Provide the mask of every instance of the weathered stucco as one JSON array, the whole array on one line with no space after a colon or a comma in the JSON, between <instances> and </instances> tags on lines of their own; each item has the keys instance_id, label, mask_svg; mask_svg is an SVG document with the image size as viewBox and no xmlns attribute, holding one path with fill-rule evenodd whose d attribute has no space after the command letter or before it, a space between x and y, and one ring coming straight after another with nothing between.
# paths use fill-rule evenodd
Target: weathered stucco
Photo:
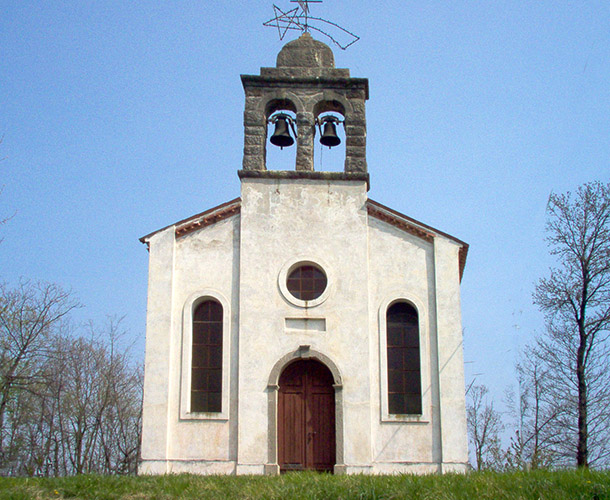
<instances>
[{"instance_id":1,"label":"weathered stucco","mask_svg":"<svg viewBox=\"0 0 610 500\"><path fill-rule=\"evenodd\" d=\"M368 81L350 77L348 69L335 69L331 49L305 35L281 50L276 68L262 68L260 76L242 76L247 99L244 116L244 162L240 172L242 197L144 237L150 251L143 418L142 473L191 472L205 474L272 474L279 473L277 423L278 381L284 366L300 358L315 358L329 368L334 380L335 399L336 473L372 473L465 471L467 456L459 282L467 249L465 243L367 199L365 101L368 97ZM422 395L421 415L390 415L387 394L386 310L397 300L409 302L418 312ZM197 304L211 297L223 306L222 412L196 414L190 411L192 316ZM344 172L313 172L313 142L315 117L326 111L339 111L345 118L347 146ZM284 106L295 113L299 130L295 171L266 171L265 155L268 116ZM286 276L297 263L314 263L326 273L328 287L320 297L308 302L294 298L286 288Z\"/></svg>"},{"instance_id":2,"label":"weathered stucco","mask_svg":"<svg viewBox=\"0 0 610 500\"><path fill-rule=\"evenodd\" d=\"M254 473L278 472L275 426L275 387L268 382L281 359L313 356L334 367L342 382L337 388L337 472L424 472L465 469L466 455L464 393L459 294L459 244L437 234L430 242L367 214L366 182L301 179L268 179L243 178L240 214L175 239L173 226L150 238L150 272L144 419L143 472ZM228 405L221 414L188 414L188 335L189 306L197 295L217 297L226 307L229 332L227 343ZM416 306L420 319L423 412L421 416L389 416L385 402L384 320L387 307L400 298ZM280 285L291 265L300 261L317 263L328 275L328 291L317 304L291 300Z\"/></svg>"},{"instance_id":3,"label":"weathered stucco","mask_svg":"<svg viewBox=\"0 0 610 500\"><path fill-rule=\"evenodd\" d=\"M243 375L239 393L240 401L249 401L246 405L240 404L239 462L245 464L267 462L266 450L267 432L266 408L267 398L261 391L275 362L285 354L298 350L300 345L310 345L312 349L323 353L335 362L343 378L344 428L357 430L352 435L358 437L345 443L344 460L352 465L370 464L370 430L361 428L360 422L371 421L366 407L370 397L369 373L361 368L368 365L368 315L366 259L367 251L367 217L365 209L366 187L364 182L346 182L330 184L324 181L304 180L293 181L244 179L242 183L242 208L240 314L240 368ZM284 297L278 286L278 277L285 265L296 260L312 261L328 272L330 293L327 300L315 307L307 308L295 306ZM325 318L327 331L321 334L304 332L300 335L285 332L286 318L310 318ZM355 343L362 348L353 350ZM341 355L351 351L349 356Z\"/></svg>"}]
</instances>

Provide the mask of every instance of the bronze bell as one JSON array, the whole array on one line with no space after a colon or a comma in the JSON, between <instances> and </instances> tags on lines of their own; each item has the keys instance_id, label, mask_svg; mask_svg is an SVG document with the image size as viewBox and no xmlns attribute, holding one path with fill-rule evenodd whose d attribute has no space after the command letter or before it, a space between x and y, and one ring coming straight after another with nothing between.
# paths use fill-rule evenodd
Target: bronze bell
<instances>
[{"instance_id":1,"label":"bronze bell","mask_svg":"<svg viewBox=\"0 0 610 500\"><path fill-rule=\"evenodd\" d=\"M329 116L322 119L322 122L324 126L322 134L320 138L320 142L321 144L330 148L339 145L341 142L340 138L337 136L336 127L337 119Z\"/></svg>"},{"instance_id":2,"label":"bronze bell","mask_svg":"<svg viewBox=\"0 0 610 500\"><path fill-rule=\"evenodd\" d=\"M272 120L275 124L275 130L273 134L270 139L270 142L274 145L279 147L283 150L283 147L288 147L294 144L294 140L290 134L288 126L288 121L290 117L286 115L276 115Z\"/></svg>"}]
</instances>

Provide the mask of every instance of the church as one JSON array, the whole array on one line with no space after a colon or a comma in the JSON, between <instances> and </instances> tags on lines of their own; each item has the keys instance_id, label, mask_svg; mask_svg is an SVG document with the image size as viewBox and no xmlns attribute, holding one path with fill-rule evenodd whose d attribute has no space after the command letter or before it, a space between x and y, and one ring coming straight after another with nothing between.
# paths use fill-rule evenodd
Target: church
<instances>
[{"instance_id":1,"label":"church","mask_svg":"<svg viewBox=\"0 0 610 500\"><path fill-rule=\"evenodd\" d=\"M149 262L141 473L270 474L304 470L326 471L337 474L440 473L467 470L467 447L460 297L460 283L469 247L466 243L368 198L370 180L366 160L366 121L367 79L351 77L348 69L335 68L332 49L306 32L280 49L275 67L261 68L260 75L241 75L245 95L243 163L239 173L241 196L140 238L149 248ZM333 147L342 142L336 130L344 131L344 171L314 171L314 141ZM297 147L294 168L279 171L266 168L267 149Z\"/></svg>"}]
</instances>

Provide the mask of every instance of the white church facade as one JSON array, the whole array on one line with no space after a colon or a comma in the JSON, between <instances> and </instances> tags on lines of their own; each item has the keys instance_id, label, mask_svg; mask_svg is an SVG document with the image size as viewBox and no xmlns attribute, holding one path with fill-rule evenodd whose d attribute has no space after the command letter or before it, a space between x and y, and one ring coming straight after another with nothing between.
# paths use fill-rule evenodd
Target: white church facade
<instances>
[{"instance_id":1,"label":"white church facade","mask_svg":"<svg viewBox=\"0 0 610 500\"><path fill-rule=\"evenodd\" d=\"M268 474L308 469L341 473L424 473L466 470L467 448L460 302L460 282L468 249L466 243L368 199L365 102L368 97L368 80L350 77L349 70L335 68L331 49L306 33L280 50L275 68L262 68L260 75L242 75L246 98L244 121L245 138L240 197L141 238L150 248L141 473ZM343 172L313 171L313 142L322 125L336 123L335 116L345 129L345 168ZM278 172L265 167L272 121L276 126L276 144L296 135L296 169Z\"/></svg>"}]
</instances>

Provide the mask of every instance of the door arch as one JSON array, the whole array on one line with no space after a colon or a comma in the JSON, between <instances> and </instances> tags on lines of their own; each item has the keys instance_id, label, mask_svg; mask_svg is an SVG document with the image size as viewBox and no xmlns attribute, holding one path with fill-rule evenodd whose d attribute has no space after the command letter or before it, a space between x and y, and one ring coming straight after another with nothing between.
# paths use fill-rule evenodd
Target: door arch
<instances>
[{"instance_id":1,"label":"door arch","mask_svg":"<svg viewBox=\"0 0 610 500\"><path fill-rule=\"evenodd\" d=\"M281 373L279 380L277 424L278 428L278 464L281 472L301 470L333 471L336 461L335 391L333 374L323 363L311 358L296 361L287 365Z\"/></svg>"}]
</instances>

